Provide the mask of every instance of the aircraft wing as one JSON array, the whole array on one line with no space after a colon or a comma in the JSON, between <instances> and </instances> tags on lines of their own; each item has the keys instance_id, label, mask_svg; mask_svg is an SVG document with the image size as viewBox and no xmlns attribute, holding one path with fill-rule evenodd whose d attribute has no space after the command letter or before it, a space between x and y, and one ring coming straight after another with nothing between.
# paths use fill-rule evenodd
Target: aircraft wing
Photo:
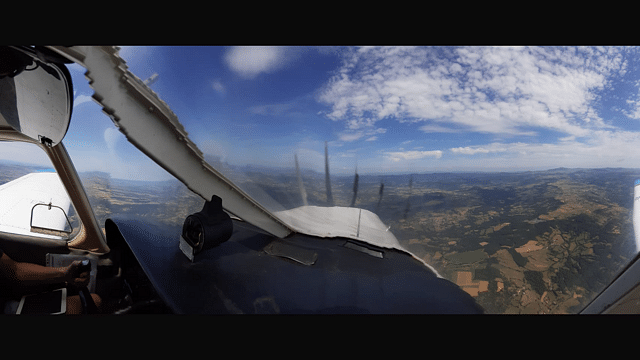
<instances>
[{"instance_id":1,"label":"aircraft wing","mask_svg":"<svg viewBox=\"0 0 640 360\"><path fill-rule=\"evenodd\" d=\"M48 210L48 206L39 206L34 209L35 204L51 204L62 208L68 215L71 203L63 185L56 173L50 172L36 172L21 177L0 186L0 232L4 232L56 239L63 239L59 236L44 234L31 231L31 223L32 209L34 213L34 225L47 228L58 229L65 229L68 219L60 212L52 212Z\"/></svg>"}]
</instances>

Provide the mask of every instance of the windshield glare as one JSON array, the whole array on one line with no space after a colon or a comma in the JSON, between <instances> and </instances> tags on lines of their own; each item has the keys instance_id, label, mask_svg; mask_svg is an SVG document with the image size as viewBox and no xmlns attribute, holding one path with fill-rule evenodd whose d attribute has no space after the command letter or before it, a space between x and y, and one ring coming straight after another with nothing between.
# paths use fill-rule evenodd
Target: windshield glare
<instances>
[{"instance_id":1,"label":"windshield glare","mask_svg":"<svg viewBox=\"0 0 640 360\"><path fill-rule=\"evenodd\" d=\"M634 183L640 176L640 167L634 152L640 148L640 78L637 47L122 47L120 53L130 71L146 82L171 108L209 163L272 213L308 207L354 207L374 212L404 247L472 295L490 313L578 313L637 253L632 221ZM133 147L89 99L92 93L79 66L71 65L75 94L73 120L65 143L80 173L102 174L112 181L111 189L130 189L152 182L175 198L189 197L188 205L180 205L180 215L199 210L203 203ZM116 209L112 200L91 195L111 212L138 211L133 207ZM180 227L184 218L157 215L163 221Z\"/></svg>"}]
</instances>

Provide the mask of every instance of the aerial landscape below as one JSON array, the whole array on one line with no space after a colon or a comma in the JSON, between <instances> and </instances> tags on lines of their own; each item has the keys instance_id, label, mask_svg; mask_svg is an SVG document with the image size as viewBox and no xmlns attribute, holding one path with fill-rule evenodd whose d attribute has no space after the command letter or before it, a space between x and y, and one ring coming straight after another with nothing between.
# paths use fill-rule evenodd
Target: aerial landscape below
<instances>
[{"instance_id":1,"label":"aerial landscape below","mask_svg":"<svg viewBox=\"0 0 640 360\"><path fill-rule=\"evenodd\" d=\"M640 169L561 169L542 171L510 173L439 173L406 175L360 176L355 206L375 212L405 248L432 266L444 277L455 283L475 298L488 314L555 314L576 313L589 303L622 269L636 254L632 221L633 185L636 178L640 178ZM180 227L186 216L201 209L204 201L177 181L151 182L127 181L110 178L106 173L93 172L80 174L98 221L103 226L106 219L117 215L139 218L150 223ZM297 190L295 172L265 171L244 168L245 180L238 185L248 190L258 188L286 208L301 206L303 201ZM309 205L327 205L323 175L310 172L302 175ZM349 206L353 201L353 177L333 176L332 181L335 206ZM5 166L6 170L0 184L27 173L28 169Z\"/></svg>"},{"instance_id":2,"label":"aerial landscape below","mask_svg":"<svg viewBox=\"0 0 640 360\"><path fill-rule=\"evenodd\" d=\"M546 171L511 173L443 173L406 175L360 176L356 206L376 212L404 247L436 268L441 275L457 284L474 297L487 313L506 314L554 314L575 313L588 304L636 254L631 218L634 180L640 176L640 170L626 169L555 169ZM186 215L199 210L204 201L176 182L152 183L119 181L94 172L83 177L101 225L107 217L117 214L139 216L149 221L180 226ZM295 173L271 172L258 173L257 169L244 169L246 182L238 185L247 188L258 187L280 204L290 208L302 205L301 195L297 193ZM309 205L323 205L327 202L323 175L309 173L303 176ZM353 199L353 177L332 177L335 206L349 206Z\"/></svg>"},{"instance_id":3,"label":"aerial landscape below","mask_svg":"<svg viewBox=\"0 0 640 360\"><path fill-rule=\"evenodd\" d=\"M614 278L621 269L636 253L631 219L632 185L637 171L617 169L595 170L558 170L518 173L451 175L450 179L443 175L424 176L422 181L417 181L414 175L411 197L411 210L406 217L393 216L394 209L387 207L380 215L383 220L390 224L396 235L406 247L432 265L446 278L455 282L474 297L490 313L575 313L581 309ZM401 213L404 205L398 201L394 213Z\"/></svg>"}]
</instances>

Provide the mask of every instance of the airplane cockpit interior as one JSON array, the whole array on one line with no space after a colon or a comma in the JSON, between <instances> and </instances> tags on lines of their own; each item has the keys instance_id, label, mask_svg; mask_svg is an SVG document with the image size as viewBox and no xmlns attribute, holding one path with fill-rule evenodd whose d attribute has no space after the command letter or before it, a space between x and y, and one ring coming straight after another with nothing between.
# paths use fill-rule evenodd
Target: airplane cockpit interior
<instances>
[{"instance_id":1,"label":"airplane cockpit interior","mask_svg":"<svg viewBox=\"0 0 640 360\"><path fill-rule=\"evenodd\" d=\"M629 157L640 140L636 126L623 125L640 118L638 49L613 47L232 47L0 46L0 307L5 315L70 314L79 303L79 314L603 314L640 312L640 265L637 254L640 219L640 167ZM82 285L74 285L79 273L86 277Z\"/></svg>"}]
</instances>

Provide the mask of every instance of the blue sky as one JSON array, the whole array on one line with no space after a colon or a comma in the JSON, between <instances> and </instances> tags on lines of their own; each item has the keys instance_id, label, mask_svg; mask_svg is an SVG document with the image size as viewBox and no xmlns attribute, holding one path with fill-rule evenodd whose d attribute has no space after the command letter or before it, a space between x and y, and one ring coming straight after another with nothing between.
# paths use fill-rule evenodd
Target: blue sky
<instances>
[{"instance_id":1,"label":"blue sky","mask_svg":"<svg viewBox=\"0 0 640 360\"><path fill-rule=\"evenodd\" d=\"M151 86L178 116L191 138L205 154L213 155L233 165L251 164L292 168L296 152L302 167L322 172L324 167L324 142L328 141L332 174L352 174L357 164L359 173L381 174L444 171L515 171L570 167L640 167L640 83L637 48L437 47L123 47L120 52L132 72L144 80L157 72L158 78ZM95 170L108 171L115 177L137 179L164 179L170 177L130 145L89 97L92 93L79 65L71 65L75 94L74 118L65 143L79 171Z\"/></svg>"}]
</instances>

